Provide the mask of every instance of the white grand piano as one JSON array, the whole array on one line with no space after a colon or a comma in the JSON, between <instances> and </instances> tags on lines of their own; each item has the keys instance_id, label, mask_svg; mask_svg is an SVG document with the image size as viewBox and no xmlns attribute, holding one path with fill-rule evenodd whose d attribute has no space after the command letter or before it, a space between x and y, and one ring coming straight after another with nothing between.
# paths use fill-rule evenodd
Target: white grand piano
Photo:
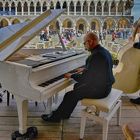
<instances>
[{"instance_id":1,"label":"white grand piano","mask_svg":"<svg viewBox=\"0 0 140 140\"><path fill-rule=\"evenodd\" d=\"M14 132L12 135L12 140L16 140L19 136L23 139L29 139L33 138L37 136L37 128L35 127L27 128L28 100L38 101L43 101L48 100L54 96L57 93L68 86L72 83L72 81L64 78L63 75L64 74L77 68L83 66L88 55L87 53L81 51L75 50L56 51L56 50L49 52L41 51L41 53L38 52L36 55L29 55L25 57L18 55L17 51L24 47L25 43L26 44L34 37L43 29L59 16L65 10L49 10L45 12L41 15L29 22L22 23L10 26L5 27L0 30L0 82L3 88L7 90L12 94L13 94L16 100L17 106L18 115L19 123L19 131ZM22 54L24 53L24 49L22 49ZM16 59L12 59L14 55ZM51 103L50 106L51 108Z\"/></svg>"}]
</instances>

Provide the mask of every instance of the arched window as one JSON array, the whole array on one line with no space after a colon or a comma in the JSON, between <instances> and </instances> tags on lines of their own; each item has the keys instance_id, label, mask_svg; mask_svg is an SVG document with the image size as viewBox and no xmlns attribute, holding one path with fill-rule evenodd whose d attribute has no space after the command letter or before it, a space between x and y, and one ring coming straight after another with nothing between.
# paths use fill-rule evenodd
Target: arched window
<instances>
[{"instance_id":1,"label":"arched window","mask_svg":"<svg viewBox=\"0 0 140 140\"><path fill-rule=\"evenodd\" d=\"M16 3L12 2L11 7L11 14L14 15L15 15L15 4Z\"/></svg>"},{"instance_id":2,"label":"arched window","mask_svg":"<svg viewBox=\"0 0 140 140\"><path fill-rule=\"evenodd\" d=\"M61 9L60 2L58 0L56 4L56 9Z\"/></svg>"},{"instance_id":3,"label":"arched window","mask_svg":"<svg viewBox=\"0 0 140 140\"><path fill-rule=\"evenodd\" d=\"M24 4L24 12L28 13L28 5L26 1Z\"/></svg>"},{"instance_id":4,"label":"arched window","mask_svg":"<svg viewBox=\"0 0 140 140\"><path fill-rule=\"evenodd\" d=\"M79 0L76 5L76 13L79 14L81 13L81 5Z\"/></svg>"},{"instance_id":5,"label":"arched window","mask_svg":"<svg viewBox=\"0 0 140 140\"><path fill-rule=\"evenodd\" d=\"M128 0L127 0L125 4L125 15L131 15L131 10L133 3L132 1Z\"/></svg>"},{"instance_id":6,"label":"arched window","mask_svg":"<svg viewBox=\"0 0 140 140\"><path fill-rule=\"evenodd\" d=\"M124 28L128 27L128 22L124 17L122 20L121 18L118 22L118 27L120 28Z\"/></svg>"},{"instance_id":7,"label":"arched window","mask_svg":"<svg viewBox=\"0 0 140 140\"><path fill-rule=\"evenodd\" d=\"M67 9L67 5L66 0L63 4L62 8L65 9Z\"/></svg>"},{"instance_id":8,"label":"arched window","mask_svg":"<svg viewBox=\"0 0 140 140\"><path fill-rule=\"evenodd\" d=\"M111 3L111 15L115 15L116 13L116 5L114 1Z\"/></svg>"},{"instance_id":9,"label":"arched window","mask_svg":"<svg viewBox=\"0 0 140 140\"><path fill-rule=\"evenodd\" d=\"M88 5L86 1L83 3L83 14L87 15L88 13Z\"/></svg>"},{"instance_id":10,"label":"arched window","mask_svg":"<svg viewBox=\"0 0 140 140\"><path fill-rule=\"evenodd\" d=\"M8 21L6 19L2 19L0 22L0 28L8 26Z\"/></svg>"},{"instance_id":11,"label":"arched window","mask_svg":"<svg viewBox=\"0 0 140 140\"><path fill-rule=\"evenodd\" d=\"M17 12L21 12L22 11L21 8L21 2L18 2L17 8Z\"/></svg>"},{"instance_id":12,"label":"arched window","mask_svg":"<svg viewBox=\"0 0 140 140\"><path fill-rule=\"evenodd\" d=\"M93 1L90 3L90 15L95 15L95 5Z\"/></svg>"},{"instance_id":13,"label":"arched window","mask_svg":"<svg viewBox=\"0 0 140 140\"><path fill-rule=\"evenodd\" d=\"M97 15L101 15L102 13L102 6L100 0L97 4Z\"/></svg>"},{"instance_id":14,"label":"arched window","mask_svg":"<svg viewBox=\"0 0 140 140\"><path fill-rule=\"evenodd\" d=\"M6 2L5 7L5 14L7 14L8 16L9 12L9 4L10 3Z\"/></svg>"},{"instance_id":15,"label":"arched window","mask_svg":"<svg viewBox=\"0 0 140 140\"><path fill-rule=\"evenodd\" d=\"M83 32L84 32L84 25L83 24L79 24L79 30Z\"/></svg>"},{"instance_id":16,"label":"arched window","mask_svg":"<svg viewBox=\"0 0 140 140\"><path fill-rule=\"evenodd\" d=\"M50 9L54 9L54 4L51 0L50 5Z\"/></svg>"},{"instance_id":17,"label":"arched window","mask_svg":"<svg viewBox=\"0 0 140 140\"><path fill-rule=\"evenodd\" d=\"M105 29L106 31L107 27L107 22L105 21L103 25L103 29Z\"/></svg>"},{"instance_id":18,"label":"arched window","mask_svg":"<svg viewBox=\"0 0 140 140\"><path fill-rule=\"evenodd\" d=\"M58 21L56 21L56 29L59 30L60 30L60 26Z\"/></svg>"},{"instance_id":19,"label":"arched window","mask_svg":"<svg viewBox=\"0 0 140 140\"><path fill-rule=\"evenodd\" d=\"M36 8L36 12L41 12L41 7L40 2L37 2Z\"/></svg>"},{"instance_id":20,"label":"arched window","mask_svg":"<svg viewBox=\"0 0 140 140\"><path fill-rule=\"evenodd\" d=\"M71 12L69 13L74 13L74 5L73 1L71 1L69 11Z\"/></svg>"},{"instance_id":21,"label":"arched window","mask_svg":"<svg viewBox=\"0 0 140 140\"><path fill-rule=\"evenodd\" d=\"M70 21L67 22L67 27L70 28L72 28L72 22Z\"/></svg>"},{"instance_id":22,"label":"arched window","mask_svg":"<svg viewBox=\"0 0 140 140\"><path fill-rule=\"evenodd\" d=\"M114 30L115 26L115 23L113 19L108 19L104 22L103 29L107 29Z\"/></svg>"},{"instance_id":23,"label":"arched window","mask_svg":"<svg viewBox=\"0 0 140 140\"><path fill-rule=\"evenodd\" d=\"M12 24L16 24L21 22L18 20L18 19L14 19L12 22Z\"/></svg>"},{"instance_id":24,"label":"arched window","mask_svg":"<svg viewBox=\"0 0 140 140\"><path fill-rule=\"evenodd\" d=\"M66 28L72 28L72 23L70 19L65 19L63 23L63 27Z\"/></svg>"},{"instance_id":25,"label":"arched window","mask_svg":"<svg viewBox=\"0 0 140 140\"><path fill-rule=\"evenodd\" d=\"M0 4L0 12L3 11L3 5L1 1Z\"/></svg>"},{"instance_id":26,"label":"arched window","mask_svg":"<svg viewBox=\"0 0 140 140\"><path fill-rule=\"evenodd\" d=\"M109 7L108 2L107 0L104 4L104 15L108 15L109 13Z\"/></svg>"},{"instance_id":27,"label":"arched window","mask_svg":"<svg viewBox=\"0 0 140 140\"><path fill-rule=\"evenodd\" d=\"M125 14L123 12L123 8L124 2L121 0L120 1L118 5L118 13L121 15Z\"/></svg>"},{"instance_id":28,"label":"arched window","mask_svg":"<svg viewBox=\"0 0 140 140\"><path fill-rule=\"evenodd\" d=\"M47 10L47 3L45 1L43 4L43 12Z\"/></svg>"},{"instance_id":29,"label":"arched window","mask_svg":"<svg viewBox=\"0 0 140 140\"><path fill-rule=\"evenodd\" d=\"M96 22L92 21L94 22L91 22L91 30L95 30L96 28Z\"/></svg>"},{"instance_id":30,"label":"arched window","mask_svg":"<svg viewBox=\"0 0 140 140\"><path fill-rule=\"evenodd\" d=\"M30 12L33 13L34 13L34 3L32 1L30 4Z\"/></svg>"}]
</instances>

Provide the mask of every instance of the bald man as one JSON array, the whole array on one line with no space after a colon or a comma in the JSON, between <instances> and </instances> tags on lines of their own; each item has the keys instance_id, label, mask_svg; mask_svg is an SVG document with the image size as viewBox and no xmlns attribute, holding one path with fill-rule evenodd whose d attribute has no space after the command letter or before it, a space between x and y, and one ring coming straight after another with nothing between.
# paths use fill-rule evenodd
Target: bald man
<instances>
[{"instance_id":1,"label":"bald man","mask_svg":"<svg viewBox=\"0 0 140 140\"><path fill-rule=\"evenodd\" d=\"M73 79L78 82L76 83L73 90L66 93L63 99L63 100L57 109L50 114L44 114L41 116L44 121L51 122L59 122L63 119L68 119L76 106L79 100L83 100L81 99L86 98L96 99L105 98L110 92L113 84L115 80L114 79L112 71L113 64L112 63L112 58L109 52L99 44L99 40L96 34L91 32L87 33L84 38L84 43L85 49L91 52L90 56L87 58L85 68L81 70L81 69L77 71L80 73L70 74L72 73L68 73L64 76L67 78L73 78Z\"/></svg>"}]
</instances>

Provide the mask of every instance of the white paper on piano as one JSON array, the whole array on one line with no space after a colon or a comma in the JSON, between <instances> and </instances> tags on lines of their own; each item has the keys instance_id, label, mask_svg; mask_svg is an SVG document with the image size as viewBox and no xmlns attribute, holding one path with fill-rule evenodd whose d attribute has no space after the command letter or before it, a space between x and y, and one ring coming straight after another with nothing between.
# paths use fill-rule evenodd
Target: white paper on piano
<instances>
[{"instance_id":1,"label":"white paper on piano","mask_svg":"<svg viewBox=\"0 0 140 140\"><path fill-rule=\"evenodd\" d=\"M45 58L40 55L33 55L31 56L26 58L26 59L36 61L42 61L46 59L47 58Z\"/></svg>"}]
</instances>

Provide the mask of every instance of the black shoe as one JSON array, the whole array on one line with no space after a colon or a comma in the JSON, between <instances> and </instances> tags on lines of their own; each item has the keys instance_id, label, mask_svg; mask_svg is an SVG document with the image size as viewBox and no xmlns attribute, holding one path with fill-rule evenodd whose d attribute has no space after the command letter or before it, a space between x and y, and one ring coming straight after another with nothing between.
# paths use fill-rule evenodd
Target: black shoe
<instances>
[{"instance_id":1,"label":"black shoe","mask_svg":"<svg viewBox=\"0 0 140 140\"><path fill-rule=\"evenodd\" d=\"M139 104L140 106L140 97L139 97L135 99L130 99L130 102L135 104Z\"/></svg>"},{"instance_id":2,"label":"black shoe","mask_svg":"<svg viewBox=\"0 0 140 140\"><path fill-rule=\"evenodd\" d=\"M44 121L49 122L59 123L61 120L62 119L58 118L52 114L43 114L41 117Z\"/></svg>"}]
</instances>

